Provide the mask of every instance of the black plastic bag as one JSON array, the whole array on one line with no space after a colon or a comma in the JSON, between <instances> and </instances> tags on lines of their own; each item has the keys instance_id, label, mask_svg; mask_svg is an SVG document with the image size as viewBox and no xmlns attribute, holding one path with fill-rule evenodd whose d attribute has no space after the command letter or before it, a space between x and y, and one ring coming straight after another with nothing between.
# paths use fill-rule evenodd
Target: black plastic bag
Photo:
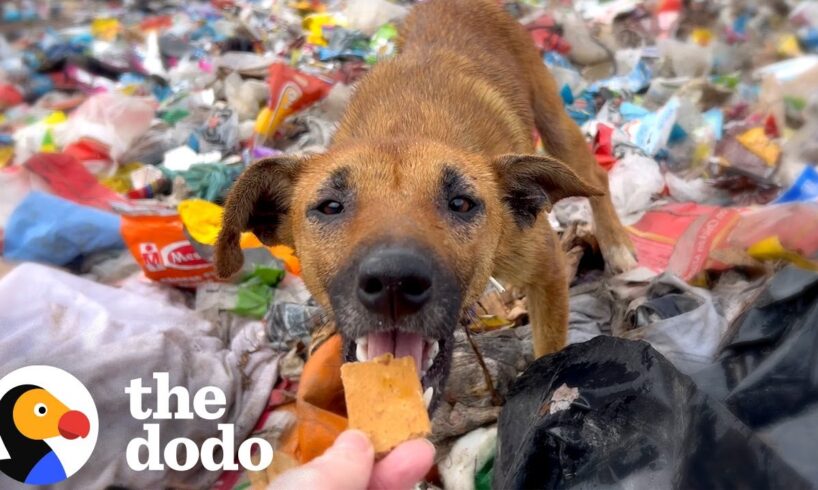
<instances>
[{"instance_id":1,"label":"black plastic bag","mask_svg":"<svg viewBox=\"0 0 818 490\"><path fill-rule=\"evenodd\" d=\"M493 486L497 489L574 488L714 489L771 488L799 489L812 487L772 449L716 399L702 392L688 376L682 374L668 361L645 342L599 336L587 342L570 346L560 352L537 360L515 383L500 416L498 450L495 460ZM571 388L577 388L575 400L561 403L553 400L555 390L559 395L572 394Z\"/></svg>"}]
</instances>

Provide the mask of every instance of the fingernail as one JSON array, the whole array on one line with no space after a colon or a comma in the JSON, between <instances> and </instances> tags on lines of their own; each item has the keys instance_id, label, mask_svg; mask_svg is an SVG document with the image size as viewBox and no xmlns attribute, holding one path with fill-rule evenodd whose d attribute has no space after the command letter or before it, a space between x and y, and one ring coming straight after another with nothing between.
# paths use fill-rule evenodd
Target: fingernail
<instances>
[{"instance_id":1,"label":"fingernail","mask_svg":"<svg viewBox=\"0 0 818 490\"><path fill-rule=\"evenodd\" d=\"M427 439L419 439L422 441L432 449L433 454L436 454L436 448L434 444L430 441Z\"/></svg>"},{"instance_id":2,"label":"fingernail","mask_svg":"<svg viewBox=\"0 0 818 490\"><path fill-rule=\"evenodd\" d=\"M372 446L366 434L358 430L347 430L340 435L333 446L335 448L346 450L362 452L370 450Z\"/></svg>"}]
</instances>

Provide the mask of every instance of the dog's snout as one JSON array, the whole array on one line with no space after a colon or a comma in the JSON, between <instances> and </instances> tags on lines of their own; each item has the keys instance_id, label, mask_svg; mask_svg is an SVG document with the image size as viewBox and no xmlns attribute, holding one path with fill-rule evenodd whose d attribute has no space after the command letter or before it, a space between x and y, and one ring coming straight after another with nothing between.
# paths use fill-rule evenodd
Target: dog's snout
<instances>
[{"instance_id":1,"label":"dog's snout","mask_svg":"<svg viewBox=\"0 0 818 490\"><path fill-rule=\"evenodd\" d=\"M369 311L389 317L395 320L417 312L430 299L432 284L432 268L430 260L420 252L407 248L382 248L372 252L361 262L358 273L357 295L360 301Z\"/></svg>"}]
</instances>

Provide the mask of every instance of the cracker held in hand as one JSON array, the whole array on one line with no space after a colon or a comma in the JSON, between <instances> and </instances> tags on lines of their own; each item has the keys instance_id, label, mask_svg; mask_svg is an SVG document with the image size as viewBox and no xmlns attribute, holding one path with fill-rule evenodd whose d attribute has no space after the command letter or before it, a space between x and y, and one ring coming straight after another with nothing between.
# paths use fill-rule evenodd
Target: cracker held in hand
<instances>
[{"instance_id":1,"label":"cracker held in hand","mask_svg":"<svg viewBox=\"0 0 818 490\"><path fill-rule=\"evenodd\" d=\"M374 446L376 455L382 456L401 443L408 440L427 436L430 432L431 426L427 410L421 394L421 386L412 357L403 357L395 360L392 354L388 353L366 362L345 363L341 367L341 378L343 383L350 429L357 429L367 433Z\"/></svg>"}]
</instances>

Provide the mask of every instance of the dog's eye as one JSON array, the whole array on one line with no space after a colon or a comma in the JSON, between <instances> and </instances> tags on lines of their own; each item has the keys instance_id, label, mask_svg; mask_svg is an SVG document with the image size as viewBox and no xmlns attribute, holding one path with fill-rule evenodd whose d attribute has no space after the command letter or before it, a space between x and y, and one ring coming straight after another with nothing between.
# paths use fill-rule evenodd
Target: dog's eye
<instances>
[{"instance_id":1,"label":"dog's eye","mask_svg":"<svg viewBox=\"0 0 818 490\"><path fill-rule=\"evenodd\" d=\"M332 200L326 200L317 206L317 210L323 214L328 215L335 215L339 214L344 211L344 206L340 202Z\"/></svg>"},{"instance_id":2,"label":"dog's eye","mask_svg":"<svg viewBox=\"0 0 818 490\"><path fill-rule=\"evenodd\" d=\"M467 197L459 196L454 198L449 201L449 209L454 212L459 213L467 213L473 209L476 205L475 202Z\"/></svg>"}]
</instances>

